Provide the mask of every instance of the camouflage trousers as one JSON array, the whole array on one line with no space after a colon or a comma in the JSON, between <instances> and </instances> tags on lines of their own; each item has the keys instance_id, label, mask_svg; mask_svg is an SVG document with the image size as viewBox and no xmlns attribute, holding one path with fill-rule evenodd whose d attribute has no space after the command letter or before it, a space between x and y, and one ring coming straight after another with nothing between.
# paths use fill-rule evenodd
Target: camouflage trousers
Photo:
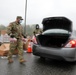
<instances>
[{"instance_id":1,"label":"camouflage trousers","mask_svg":"<svg viewBox=\"0 0 76 75\"><path fill-rule=\"evenodd\" d=\"M12 59L12 54L13 54L15 50L19 50L18 51L19 60L21 60L23 59L23 41L21 39L17 39L17 42L10 42L10 49L8 55L8 60Z\"/></svg>"}]
</instances>

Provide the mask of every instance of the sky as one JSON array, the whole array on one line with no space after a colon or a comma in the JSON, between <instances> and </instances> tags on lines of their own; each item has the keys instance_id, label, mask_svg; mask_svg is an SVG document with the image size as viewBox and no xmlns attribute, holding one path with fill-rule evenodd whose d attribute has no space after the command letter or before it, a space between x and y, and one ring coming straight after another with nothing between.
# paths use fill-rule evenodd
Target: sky
<instances>
[{"instance_id":1,"label":"sky","mask_svg":"<svg viewBox=\"0 0 76 75\"><path fill-rule=\"evenodd\" d=\"M27 0L27 9L26 19L26 23L27 25L38 24L42 27L42 22L43 18L47 17L60 16L64 16L70 19L73 23L73 29L76 29L76 0ZM6 26L8 26L9 23L13 21L15 21L17 15L18 16L22 16L24 19L25 21L25 2L26 0L0 0L0 24L2 24ZM23 22L24 24L24 21Z\"/></svg>"}]
</instances>

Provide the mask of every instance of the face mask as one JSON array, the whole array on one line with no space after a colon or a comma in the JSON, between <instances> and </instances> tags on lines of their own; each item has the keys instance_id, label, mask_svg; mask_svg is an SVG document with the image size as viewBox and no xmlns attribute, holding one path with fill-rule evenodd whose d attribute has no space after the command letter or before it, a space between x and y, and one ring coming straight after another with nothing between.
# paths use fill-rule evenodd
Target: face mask
<instances>
[{"instance_id":1,"label":"face mask","mask_svg":"<svg viewBox=\"0 0 76 75\"><path fill-rule=\"evenodd\" d=\"M39 29L39 26L37 26L36 29Z\"/></svg>"},{"instance_id":2,"label":"face mask","mask_svg":"<svg viewBox=\"0 0 76 75\"><path fill-rule=\"evenodd\" d=\"M22 20L20 20L19 23L22 23Z\"/></svg>"}]
</instances>

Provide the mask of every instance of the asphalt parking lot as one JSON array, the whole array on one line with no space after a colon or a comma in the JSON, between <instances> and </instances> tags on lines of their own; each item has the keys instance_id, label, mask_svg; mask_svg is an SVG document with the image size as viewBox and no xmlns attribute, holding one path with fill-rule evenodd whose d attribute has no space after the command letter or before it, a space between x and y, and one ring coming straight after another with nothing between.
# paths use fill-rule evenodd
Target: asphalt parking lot
<instances>
[{"instance_id":1,"label":"asphalt parking lot","mask_svg":"<svg viewBox=\"0 0 76 75\"><path fill-rule=\"evenodd\" d=\"M20 64L18 61L18 57L16 56L17 57L13 57L14 62L12 64L8 64L8 62L6 58L2 59L4 58L0 58L0 75L76 75L76 63L72 63L63 61L51 60L52 59L41 60L39 57L35 56L31 53L24 53L24 58L25 58L27 62L23 63L25 64Z\"/></svg>"}]
</instances>

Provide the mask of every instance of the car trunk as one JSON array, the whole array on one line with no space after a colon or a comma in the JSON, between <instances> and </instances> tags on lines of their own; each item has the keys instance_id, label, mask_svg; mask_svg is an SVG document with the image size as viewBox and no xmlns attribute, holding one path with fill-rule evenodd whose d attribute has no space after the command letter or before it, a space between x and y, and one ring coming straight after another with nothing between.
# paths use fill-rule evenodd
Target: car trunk
<instances>
[{"instance_id":1,"label":"car trunk","mask_svg":"<svg viewBox=\"0 0 76 75\"><path fill-rule=\"evenodd\" d=\"M72 21L67 18L63 17L51 17L47 18L44 18L42 22L43 26L43 31L45 31L49 29L58 29L56 28L60 29L64 29L69 31L72 32Z\"/></svg>"},{"instance_id":2,"label":"car trunk","mask_svg":"<svg viewBox=\"0 0 76 75\"><path fill-rule=\"evenodd\" d=\"M41 35L37 36L37 40L38 42L41 46L50 47L61 47L59 48L64 47L64 45L68 42L70 35L68 34L63 34L65 35L59 34L55 34L51 35Z\"/></svg>"},{"instance_id":3,"label":"car trunk","mask_svg":"<svg viewBox=\"0 0 76 75\"><path fill-rule=\"evenodd\" d=\"M58 48L64 47L64 46L68 41L71 34L68 33L71 32L72 32L72 22L68 19L64 17L52 17L48 18L44 18L42 22L43 26L43 32L44 34L40 35L37 36L38 45L39 43L41 46L50 47L60 47ZM67 35L66 33L62 34L64 33L49 33L51 32L47 33L44 33L46 31L50 29L50 30L53 29L62 29L68 31Z\"/></svg>"}]
</instances>

